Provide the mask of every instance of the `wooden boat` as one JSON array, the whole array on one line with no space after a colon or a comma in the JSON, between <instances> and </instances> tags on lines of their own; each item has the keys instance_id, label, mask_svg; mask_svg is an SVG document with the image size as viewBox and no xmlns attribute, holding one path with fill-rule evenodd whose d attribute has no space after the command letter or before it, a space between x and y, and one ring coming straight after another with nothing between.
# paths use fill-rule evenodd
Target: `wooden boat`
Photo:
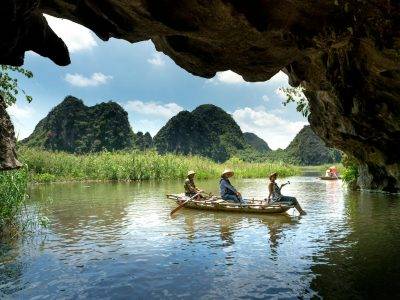
<instances>
[{"instance_id":1,"label":"wooden boat","mask_svg":"<svg viewBox=\"0 0 400 300\"><path fill-rule=\"evenodd\" d=\"M212 197L200 200L191 200L187 202L184 206L186 208L203 210L247 213L272 214L283 213L294 207L291 203L287 202L282 202L269 204L264 200L250 199L246 200L246 203L234 203L226 201L218 197L212 196ZM189 198L183 194L169 194L166 198L174 200L177 204L181 204L191 198Z\"/></svg>"},{"instance_id":2,"label":"wooden boat","mask_svg":"<svg viewBox=\"0 0 400 300\"><path fill-rule=\"evenodd\" d=\"M342 178L340 177L336 177L322 176L323 177L319 177L319 179L324 180L338 180Z\"/></svg>"}]
</instances>

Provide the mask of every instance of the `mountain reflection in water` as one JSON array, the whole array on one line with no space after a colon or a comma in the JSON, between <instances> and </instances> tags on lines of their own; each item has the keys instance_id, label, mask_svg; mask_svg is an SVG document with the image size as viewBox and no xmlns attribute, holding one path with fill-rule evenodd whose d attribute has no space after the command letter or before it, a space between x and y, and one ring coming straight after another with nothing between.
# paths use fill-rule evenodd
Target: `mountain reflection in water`
<instances>
[{"instance_id":1,"label":"mountain reflection in water","mask_svg":"<svg viewBox=\"0 0 400 300\"><path fill-rule=\"evenodd\" d=\"M42 298L174 298L280 298L303 297L350 298L389 297L400 296L400 262L397 257L400 249L399 226L400 200L398 196L345 191L340 181L322 182L311 176L289 178L292 184L284 188L284 194L296 196L309 215L300 218L294 211L281 215L258 215L227 213L181 209L172 219L168 214L177 204L165 198L165 194L182 190L182 182L158 182L106 184L61 184L37 186L30 191L31 201L28 207L31 212L49 218L51 226L34 236L0 246L0 297L23 298L37 297ZM244 195L265 197L267 192L266 180L236 180L235 184ZM217 193L217 180L197 182L204 189Z\"/></svg>"}]
</instances>

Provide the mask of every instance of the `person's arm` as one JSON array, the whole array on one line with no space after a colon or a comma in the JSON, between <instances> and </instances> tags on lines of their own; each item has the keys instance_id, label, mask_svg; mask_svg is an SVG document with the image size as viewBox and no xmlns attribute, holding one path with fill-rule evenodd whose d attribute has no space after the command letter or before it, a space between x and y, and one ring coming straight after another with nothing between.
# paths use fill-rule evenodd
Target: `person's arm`
<instances>
[{"instance_id":1,"label":"person's arm","mask_svg":"<svg viewBox=\"0 0 400 300\"><path fill-rule=\"evenodd\" d=\"M195 187L194 183L193 185L190 183L189 182L190 189L192 193L197 193L198 191L199 190Z\"/></svg>"},{"instance_id":2,"label":"person's arm","mask_svg":"<svg viewBox=\"0 0 400 300\"><path fill-rule=\"evenodd\" d=\"M225 180L224 181L223 179L222 184L224 188L229 190L236 194L239 194L235 188Z\"/></svg>"},{"instance_id":3,"label":"person's arm","mask_svg":"<svg viewBox=\"0 0 400 300\"><path fill-rule=\"evenodd\" d=\"M285 183L281 185L280 188L281 189L286 185L289 183Z\"/></svg>"},{"instance_id":4,"label":"person's arm","mask_svg":"<svg viewBox=\"0 0 400 300\"><path fill-rule=\"evenodd\" d=\"M268 198L268 202L269 200L270 202L271 198L273 191L273 185L271 181L268 186L269 193Z\"/></svg>"}]
</instances>

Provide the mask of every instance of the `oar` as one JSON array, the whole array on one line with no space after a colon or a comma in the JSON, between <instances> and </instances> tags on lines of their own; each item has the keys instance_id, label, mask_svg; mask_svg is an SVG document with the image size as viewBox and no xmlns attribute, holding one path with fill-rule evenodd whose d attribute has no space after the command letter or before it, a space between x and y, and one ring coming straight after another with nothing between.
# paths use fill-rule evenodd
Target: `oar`
<instances>
[{"instance_id":1,"label":"oar","mask_svg":"<svg viewBox=\"0 0 400 300\"><path fill-rule=\"evenodd\" d=\"M194 196L180 204L180 205L173 210L171 211L170 216L171 216L177 211L183 207L186 203L192 200L196 197L200 195L200 193L195 194Z\"/></svg>"}]
</instances>

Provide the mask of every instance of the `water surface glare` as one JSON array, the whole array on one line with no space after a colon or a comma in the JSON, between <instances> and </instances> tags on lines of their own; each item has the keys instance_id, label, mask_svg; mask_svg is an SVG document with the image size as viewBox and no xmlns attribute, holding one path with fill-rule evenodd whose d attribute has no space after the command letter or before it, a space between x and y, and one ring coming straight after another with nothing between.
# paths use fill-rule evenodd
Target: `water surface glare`
<instances>
[{"instance_id":1,"label":"water surface glare","mask_svg":"<svg viewBox=\"0 0 400 300\"><path fill-rule=\"evenodd\" d=\"M0 246L0 298L69 299L89 298L112 299L160 299L191 298L202 299L323 297L328 298L368 298L400 296L400 224L400 198L396 196L347 191L339 181L320 181L313 176L290 177L291 185L284 188L284 194L295 196L309 215L300 218L294 210L282 215L258 215L215 212L181 209L172 219L168 214L176 205L164 195L182 190L182 182L108 183L59 184L38 186L31 189L30 211L50 219L49 228L37 233L32 237ZM260 179L233 180L245 196L266 196L266 181ZM217 193L217 181L199 181L198 186Z\"/></svg>"}]
</instances>

